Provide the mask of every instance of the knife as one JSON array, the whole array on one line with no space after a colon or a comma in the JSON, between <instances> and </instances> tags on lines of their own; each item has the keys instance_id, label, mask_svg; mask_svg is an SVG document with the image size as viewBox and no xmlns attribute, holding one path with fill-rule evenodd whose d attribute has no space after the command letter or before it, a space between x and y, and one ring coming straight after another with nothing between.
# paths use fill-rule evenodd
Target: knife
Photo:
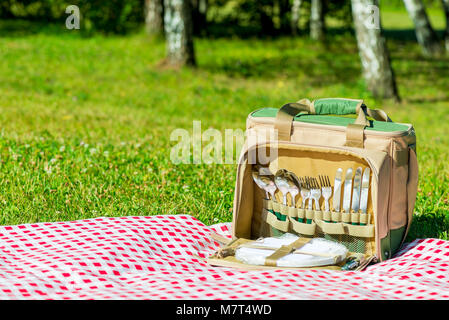
<instances>
[{"instance_id":1,"label":"knife","mask_svg":"<svg viewBox=\"0 0 449 320\"><path fill-rule=\"evenodd\" d=\"M344 212L350 212L351 196L352 183L352 179L353 169L349 168L346 172L345 180L344 185L343 204L343 208Z\"/></svg>"},{"instance_id":2,"label":"knife","mask_svg":"<svg viewBox=\"0 0 449 320\"><path fill-rule=\"evenodd\" d=\"M361 213L366 214L367 209L368 195L369 188L370 172L370 168L366 168L363 173L361 189L360 204L360 209ZM367 225L365 224L359 224L362 225Z\"/></svg>"},{"instance_id":3,"label":"knife","mask_svg":"<svg viewBox=\"0 0 449 320\"><path fill-rule=\"evenodd\" d=\"M336 173L335 177L334 186L333 205L334 210L337 212L341 211L340 210L341 190L342 175L343 169L341 168L339 168Z\"/></svg>"},{"instance_id":4,"label":"knife","mask_svg":"<svg viewBox=\"0 0 449 320\"><path fill-rule=\"evenodd\" d=\"M359 209L360 201L361 183L362 173L362 168L360 167L356 169L356 173L355 173L353 189L352 198L352 206L351 206L354 213L358 213ZM352 224L358 224L353 222Z\"/></svg>"}]
</instances>

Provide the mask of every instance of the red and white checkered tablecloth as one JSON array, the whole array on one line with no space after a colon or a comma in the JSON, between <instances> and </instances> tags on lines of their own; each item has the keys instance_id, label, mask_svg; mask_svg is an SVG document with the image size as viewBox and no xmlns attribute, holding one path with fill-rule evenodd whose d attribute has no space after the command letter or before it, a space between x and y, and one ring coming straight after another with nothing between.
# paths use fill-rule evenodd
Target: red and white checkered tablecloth
<instances>
[{"instance_id":1,"label":"red and white checkered tablecloth","mask_svg":"<svg viewBox=\"0 0 449 320\"><path fill-rule=\"evenodd\" d=\"M163 215L159 216L107 217L67 222L41 223L0 227L0 299L449 299L449 241L435 239L417 240L404 247L396 257L388 261L371 266L363 272L351 272L319 270L292 270L244 271L235 269L209 266L202 258L206 258L218 248L218 244L210 238L211 230L229 236L229 224L206 225L189 215Z\"/></svg>"}]
</instances>

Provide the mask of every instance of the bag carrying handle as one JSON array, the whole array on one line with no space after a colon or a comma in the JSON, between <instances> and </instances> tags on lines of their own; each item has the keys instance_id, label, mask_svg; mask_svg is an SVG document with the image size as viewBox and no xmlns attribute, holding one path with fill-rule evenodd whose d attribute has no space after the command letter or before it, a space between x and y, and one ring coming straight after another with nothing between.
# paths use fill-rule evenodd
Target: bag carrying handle
<instances>
[{"instance_id":1,"label":"bag carrying handle","mask_svg":"<svg viewBox=\"0 0 449 320\"><path fill-rule=\"evenodd\" d=\"M302 112L321 115L330 114L338 115L357 114L357 118L354 123L347 126L345 146L363 148L364 144L364 128L370 124L366 117L369 116L378 121L393 122L384 111L379 109L370 109L365 106L362 100L338 98L326 98L324 99L318 99L312 102L307 99L302 99L295 103L287 103L280 108L275 119L275 127L278 133L278 139L284 141L290 141L293 120L295 116Z\"/></svg>"}]
</instances>

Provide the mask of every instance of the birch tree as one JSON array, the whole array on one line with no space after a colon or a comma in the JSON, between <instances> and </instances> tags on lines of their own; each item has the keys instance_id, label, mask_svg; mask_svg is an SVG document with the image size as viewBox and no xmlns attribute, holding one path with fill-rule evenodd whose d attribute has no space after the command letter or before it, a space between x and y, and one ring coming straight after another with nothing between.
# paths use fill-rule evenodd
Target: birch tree
<instances>
[{"instance_id":1,"label":"birch tree","mask_svg":"<svg viewBox=\"0 0 449 320\"><path fill-rule=\"evenodd\" d=\"M291 31L292 35L297 35L299 19L299 15L302 2L302 0L293 0L291 12Z\"/></svg>"},{"instance_id":2,"label":"birch tree","mask_svg":"<svg viewBox=\"0 0 449 320\"><path fill-rule=\"evenodd\" d=\"M393 98L399 101L399 97L393 71L391 67L390 58L385 39L382 34L379 11L378 0L351 0L352 10L357 41L362 67L364 77L368 88L376 98Z\"/></svg>"},{"instance_id":3,"label":"birch tree","mask_svg":"<svg viewBox=\"0 0 449 320\"><path fill-rule=\"evenodd\" d=\"M433 29L431 25L423 4L422 0L404 0L404 3L410 17L413 21L415 28L415 32L417 40L420 45L422 49L423 54L427 56L432 56L441 53L442 49L437 36Z\"/></svg>"},{"instance_id":4,"label":"birch tree","mask_svg":"<svg viewBox=\"0 0 449 320\"><path fill-rule=\"evenodd\" d=\"M445 13L446 21L446 26L444 38L446 51L449 52L449 0L441 0L443 8Z\"/></svg>"},{"instance_id":5,"label":"birch tree","mask_svg":"<svg viewBox=\"0 0 449 320\"><path fill-rule=\"evenodd\" d=\"M164 24L166 37L167 55L167 59L169 64L180 66L183 65L196 65L195 58L193 40L193 26L190 0L164 0Z\"/></svg>"},{"instance_id":6,"label":"birch tree","mask_svg":"<svg viewBox=\"0 0 449 320\"><path fill-rule=\"evenodd\" d=\"M148 34L162 34L164 26L163 25L163 0L145 0L145 20L146 30Z\"/></svg>"},{"instance_id":7,"label":"birch tree","mask_svg":"<svg viewBox=\"0 0 449 320\"><path fill-rule=\"evenodd\" d=\"M312 0L311 3L310 29L310 37L315 40L323 40L324 38L325 31L324 30L324 9L323 5L324 0Z\"/></svg>"}]
</instances>

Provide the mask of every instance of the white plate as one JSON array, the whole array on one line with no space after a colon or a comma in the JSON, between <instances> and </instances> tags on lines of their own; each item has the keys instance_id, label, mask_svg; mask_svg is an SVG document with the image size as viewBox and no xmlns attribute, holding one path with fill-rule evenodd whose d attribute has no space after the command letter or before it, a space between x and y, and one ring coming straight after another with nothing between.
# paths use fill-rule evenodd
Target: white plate
<instances>
[{"instance_id":1,"label":"white plate","mask_svg":"<svg viewBox=\"0 0 449 320\"><path fill-rule=\"evenodd\" d=\"M346 257L348 250L344 245L322 238L313 238L312 240L301 247L300 250L305 252L327 254L331 254L337 256L337 261L335 261L333 257L317 256L303 254L291 253L277 260L277 267L310 267L332 265L343 261ZM252 265L265 265L265 258L273 254L275 250L262 249L242 247L236 250L235 257L238 260L244 263ZM270 237L261 239L251 243L253 245L257 245L262 247L279 248L283 245L287 245L297 240L299 237L291 233L287 233L279 237Z\"/></svg>"}]
</instances>

